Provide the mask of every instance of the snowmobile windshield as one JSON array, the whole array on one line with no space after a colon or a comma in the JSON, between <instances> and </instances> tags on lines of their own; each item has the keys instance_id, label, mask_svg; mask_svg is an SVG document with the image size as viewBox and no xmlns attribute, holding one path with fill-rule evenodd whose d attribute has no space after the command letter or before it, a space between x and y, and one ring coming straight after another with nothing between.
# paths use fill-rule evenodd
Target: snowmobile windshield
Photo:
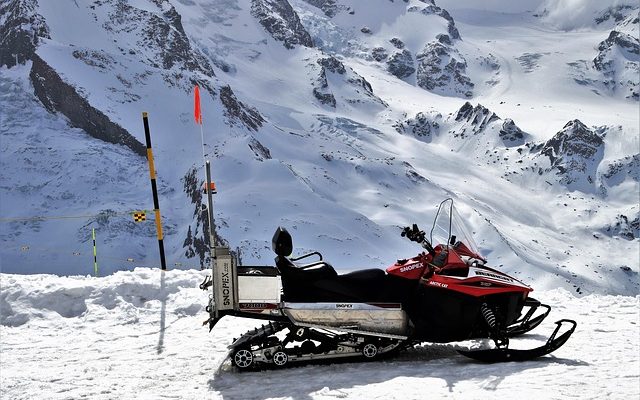
<instances>
[{"instance_id":1,"label":"snowmobile windshield","mask_svg":"<svg viewBox=\"0 0 640 400\"><path fill-rule=\"evenodd\" d=\"M470 252L480 256L478 248L473 238L471 231L465 223L457 211L454 205L453 199L449 198L440 203L430 234L430 241L435 247L438 243L444 246L449 245L455 245L459 242L465 245Z\"/></svg>"}]
</instances>

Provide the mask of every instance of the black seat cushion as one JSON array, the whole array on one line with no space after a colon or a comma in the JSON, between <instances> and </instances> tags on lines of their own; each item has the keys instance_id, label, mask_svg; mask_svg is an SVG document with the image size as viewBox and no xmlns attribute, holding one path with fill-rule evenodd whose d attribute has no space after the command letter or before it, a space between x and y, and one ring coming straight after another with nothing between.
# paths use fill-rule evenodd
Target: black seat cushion
<instances>
[{"instance_id":1,"label":"black seat cushion","mask_svg":"<svg viewBox=\"0 0 640 400\"><path fill-rule=\"evenodd\" d=\"M338 276L331 266L331 272L326 268L321 268L317 270L297 270L293 267L283 266L282 260L278 266L282 274L284 301L293 302L354 302L377 303L400 303L405 304L413 292L417 281L401 278L386 274L382 269L369 269L356 271Z\"/></svg>"},{"instance_id":2,"label":"black seat cushion","mask_svg":"<svg viewBox=\"0 0 640 400\"><path fill-rule=\"evenodd\" d=\"M366 269L362 270L359 270L344 274L340 275L341 280L357 283L364 282L379 281L380 279L384 279L385 275L386 275L384 271L380 269Z\"/></svg>"},{"instance_id":3,"label":"black seat cushion","mask_svg":"<svg viewBox=\"0 0 640 400\"><path fill-rule=\"evenodd\" d=\"M276 259L276 265L280 271L283 279L291 280L299 282L310 282L322 279L328 279L336 277L337 273L333 267L328 263L320 261L315 263L305 265L303 264L297 264L286 257L282 256L278 256Z\"/></svg>"},{"instance_id":4,"label":"black seat cushion","mask_svg":"<svg viewBox=\"0 0 640 400\"><path fill-rule=\"evenodd\" d=\"M309 290L301 294L301 301L314 302L351 302L374 303L399 303L406 307L417 285L417 281L386 274L381 270L365 270L350 274L340 275L332 279L323 279L313 282Z\"/></svg>"},{"instance_id":5,"label":"black seat cushion","mask_svg":"<svg viewBox=\"0 0 640 400\"><path fill-rule=\"evenodd\" d=\"M283 301L296 302L319 301L316 293L315 282L326 280L330 280L338 276L335 270L330 264L323 262L318 262L318 265L311 266L303 269L304 265L299 265L293 262L286 257L282 256L278 256L275 260L278 269L282 277L283 291Z\"/></svg>"},{"instance_id":6,"label":"black seat cushion","mask_svg":"<svg viewBox=\"0 0 640 400\"><path fill-rule=\"evenodd\" d=\"M332 279L317 281L314 286L320 290L321 295L324 299L321 301L337 301L360 302L374 302L379 301L382 289L383 289L386 275L384 271L380 269L367 269L350 272L346 274L338 275ZM314 295L318 296L318 290Z\"/></svg>"}]
</instances>

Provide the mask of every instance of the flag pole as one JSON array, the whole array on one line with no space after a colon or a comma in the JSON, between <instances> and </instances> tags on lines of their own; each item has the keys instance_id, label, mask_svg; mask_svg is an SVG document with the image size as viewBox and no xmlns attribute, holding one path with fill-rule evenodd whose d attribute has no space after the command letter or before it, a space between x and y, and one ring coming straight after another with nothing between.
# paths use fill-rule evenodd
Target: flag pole
<instances>
[{"instance_id":1,"label":"flag pole","mask_svg":"<svg viewBox=\"0 0 640 400\"><path fill-rule=\"evenodd\" d=\"M204 145L203 123L200 100L200 94L199 87L196 85L194 89L194 116L196 124L200 125L201 139L201 143L204 166L205 166L205 188L207 196L207 202L208 230L211 259L212 265L215 263L216 257L216 243L213 228L214 221L213 214L213 201L212 194L215 193L215 187L211 179L210 161L206 160Z\"/></svg>"},{"instance_id":2,"label":"flag pole","mask_svg":"<svg viewBox=\"0 0 640 400\"><path fill-rule=\"evenodd\" d=\"M201 142L202 152L203 162L206 164L205 150L204 145L204 138L203 129L203 125L201 122L200 126L201 138Z\"/></svg>"}]
</instances>

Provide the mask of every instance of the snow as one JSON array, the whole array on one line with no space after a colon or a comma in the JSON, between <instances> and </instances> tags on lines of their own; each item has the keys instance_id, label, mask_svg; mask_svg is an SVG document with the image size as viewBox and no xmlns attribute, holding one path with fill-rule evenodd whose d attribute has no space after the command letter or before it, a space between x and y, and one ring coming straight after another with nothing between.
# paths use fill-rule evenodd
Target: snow
<instances>
[{"instance_id":1,"label":"snow","mask_svg":"<svg viewBox=\"0 0 640 400\"><path fill-rule=\"evenodd\" d=\"M546 0L539 6L538 11L543 14L544 21L552 26L565 30L585 29L594 25L594 18L608 8L603 6L603 2L598 0L566 0L560 1ZM637 6L637 2L633 0L615 0L607 4L610 8L625 7L632 7Z\"/></svg>"},{"instance_id":2,"label":"snow","mask_svg":"<svg viewBox=\"0 0 640 400\"><path fill-rule=\"evenodd\" d=\"M36 52L97 108L144 143L140 113L149 112L170 271L139 267L158 264L154 224L134 224L127 211L152 208L146 160L125 149L89 137L60 115L50 113L38 102L29 78L30 64L0 70L0 215L6 217L94 215L86 218L0 222L0 399L208 398L213 399L421 399L425 398L630 399L640 398L640 242L602 233L623 214L632 219L639 215L639 182L625 175L607 187L605 196L593 186L568 191L547 174L504 175L517 167L515 149L500 147L495 126L469 141L452 137L463 128L452 119L467 99L429 92L415 86L415 75L399 81L369 55L374 46L397 51L388 40L397 36L414 55L448 27L444 18L405 10L427 5L417 1L339 1L341 8L332 19L303 0L289 0L319 48L284 49L250 14L250 0L200 0L107 2L39 1L37 9L50 29L51 39L42 39ZM340 271L385 266L420 251L399 236L400 227L416 222L428 228L441 199L451 196L473 228L481 253L497 268L535 287L534 297L554 307L544 324L513 343L514 348L534 347L544 341L560 318L574 318L579 324L571 339L552 355L531 362L488 365L472 362L454 351L470 343L426 344L381 362L299 366L282 370L238 374L227 360L227 346L258 321L225 317L210 334L204 326L208 294L196 288L204 278L197 259L186 259L183 244L187 229L194 227L194 206L184 192L182 178L193 166L203 176L199 128L193 124L191 83L196 79L218 89L228 84L242 103L256 108L267 121L257 133L227 119L219 99L202 90L205 149L219 190L214 210L221 235L243 251L244 264L272 264L271 234L281 224L293 234L294 254L317 250ZM610 162L640 153L638 103L603 85L604 74L589 66L612 28L637 35L637 24L617 27L613 19L597 24L594 19L615 7L638 8L637 1L551 0L440 0L435 3L449 11L462 38L453 46L468 61L467 73L475 84L471 105L482 104L503 119L510 118L536 143L547 141L574 118L606 132L598 174L604 173ZM171 5L177 9L193 53L203 53L214 66L215 78L176 65L163 70L158 45L143 39L144 22L163 20ZM311 93L320 68L317 59L334 55L349 71L344 76L328 73L329 90L336 96L337 108L322 105ZM422 112L437 120L441 129L428 140L397 132L393 125ZM615 48L610 53L618 79L637 86L637 62ZM363 76L387 107L360 92L348 78ZM94 271L90 228L97 227L100 278L86 276ZM270 151L271 159L258 156L248 146L256 140ZM116 11L125 3L139 20L128 20ZM492 165L487 152L501 161Z\"/></svg>"},{"instance_id":3,"label":"snow","mask_svg":"<svg viewBox=\"0 0 640 400\"><path fill-rule=\"evenodd\" d=\"M256 326L260 321L224 317L210 334L201 324L208 316L203 308L208 294L196 288L206 273L199 271L161 271L157 269L138 268L133 271L123 271L104 277L0 274L0 397L9 399L111 399L115 398L144 399L174 398L183 399L410 399L437 398L473 399L486 398L561 399L573 397L583 399L632 399L640 396L640 296L615 296L594 294L578 298L563 289L534 291L535 297L554 308L541 327L513 342L513 348L527 348L542 343L554 328L553 321L562 318L574 318L579 325L568 342L550 356L523 363L480 364L458 355L455 350L470 343L442 344L424 344L388 360L370 362L296 366L281 370L241 373L235 372L227 358L227 347L233 338Z\"/></svg>"},{"instance_id":4,"label":"snow","mask_svg":"<svg viewBox=\"0 0 640 400\"><path fill-rule=\"evenodd\" d=\"M456 17L455 12L461 9L472 9L478 11L488 11L499 12L507 14L514 14L536 10L545 0L529 0L511 1L507 2L503 0L488 0L480 2L473 0L437 0L436 3L450 12Z\"/></svg>"}]
</instances>

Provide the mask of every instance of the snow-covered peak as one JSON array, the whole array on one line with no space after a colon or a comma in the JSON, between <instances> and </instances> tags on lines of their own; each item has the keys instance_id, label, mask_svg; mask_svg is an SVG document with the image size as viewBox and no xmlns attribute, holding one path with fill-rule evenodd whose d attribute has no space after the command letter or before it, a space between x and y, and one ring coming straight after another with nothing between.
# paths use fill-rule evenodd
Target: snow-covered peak
<instances>
[{"instance_id":1,"label":"snow-covered peak","mask_svg":"<svg viewBox=\"0 0 640 400\"><path fill-rule=\"evenodd\" d=\"M313 42L309 34L301 23L297 14L287 0L252 0L251 9L251 13L270 34L275 39L282 42L286 48L290 49L297 45L302 45L308 47L313 47Z\"/></svg>"},{"instance_id":2,"label":"snow-covered peak","mask_svg":"<svg viewBox=\"0 0 640 400\"><path fill-rule=\"evenodd\" d=\"M595 192L597 188L596 183L597 172L604 155L604 141L602 135L584 125L580 120L575 119L566 123L564 127L551 138L543 144L538 145L540 149L540 155L547 158L549 163L549 171L557 178L559 182L571 190L577 190L587 193Z\"/></svg>"},{"instance_id":3,"label":"snow-covered peak","mask_svg":"<svg viewBox=\"0 0 640 400\"><path fill-rule=\"evenodd\" d=\"M618 0L611 2L605 2L597 0L571 0L565 1L543 0L539 5L536 12L543 20L546 23L560 29L567 30L587 29L593 27L606 28L623 20L629 15L635 15L637 19L638 2L631 0Z\"/></svg>"},{"instance_id":4,"label":"snow-covered peak","mask_svg":"<svg viewBox=\"0 0 640 400\"><path fill-rule=\"evenodd\" d=\"M398 235L402 224L430 225L436 206L443 197L455 197L466 219L474 221L481 249L493 263L546 286L564 286L570 289L620 291L638 287L632 278L638 267L626 257L636 244L614 228L623 214L632 225L636 215L638 133L637 100L626 95L637 89L635 47L618 40L637 24L626 7L612 11L607 19L566 33L535 13L540 3L422 1L282 0L103 1L88 3L70 1L10 1L32 7L12 21L41 21L22 25L34 50L24 64L0 69L3 158L2 216L37 219L1 224L3 269L83 274L91 270L89 228L97 228L100 273L157 263L153 224L134 224L130 211L153 208L144 156L141 111L149 113L168 265L179 268L198 268L208 260L206 226L199 189L204 178L202 155L212 160L214 178L219 188L214 210L217 238L239 253L244 264L272 263L269 241L276 226L287 226L294 236L297 251L318 250L339 270L380 267L419 251ZM582 142L578 123L562 128L575 119L603 141L592 156L580 157L572 148ZM204 126L194 125L192 89L200 84ZM592 272L600 263L615 272L600 275ZM18 117L23 113L39 123L30 128ZM38 219L42 217L75 216L66 220ZM602 70L593 61L602 55ZM15 23L2 26L15 33Z\"/></svg>"},{"instance_id":5,"label":"snow-covered peak","mask_svg":"<svg viewBox=\"0 0 640 400\"><path fill-rule=\"evenodd\" d=\"M591 158L604 143L601 137L587 127L579 120L576 119L569 122L552 138L543 145L542 153L548 156L554 165L563 155L572 156L576 156L584 158Z\"/></svg>"}]
</instances>

